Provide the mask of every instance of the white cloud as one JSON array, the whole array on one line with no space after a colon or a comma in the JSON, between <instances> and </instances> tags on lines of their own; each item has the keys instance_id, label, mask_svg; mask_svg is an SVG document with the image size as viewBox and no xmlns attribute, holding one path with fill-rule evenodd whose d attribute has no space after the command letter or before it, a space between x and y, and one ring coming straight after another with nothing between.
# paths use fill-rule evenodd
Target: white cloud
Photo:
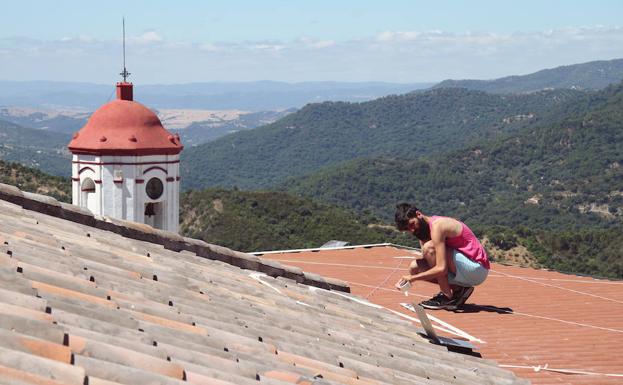
<instances>
[{"instance_id":1,"label":"white cloud","mask_svg":"<svg viewBox=\"0 0 623 385\"><path fill-rule=\"evenodd\" d=\"M153 30L128 39L128 56L131 71L144 82L158 82L165 78L167 82L186 82L210 80L247 80L268 79L292 81L315 80L335 80L356 81L379 80L404 82L419 81L435 81L447 78L492 78L515 74L523 74L560 65L622 57L623 31L621 27L588 26L544 31L503 34L486 32L453 33L435 30L423 31L385 31L373 36L343 41L305 37L289 41L269 40L230 42L200 41L169 41ZM109 82L107 76L116 74L119 60L121 40L99 40L83 34L72 37L50 41L19 37L0 38L0 74L15 74L23 79L53 79L64 80L66 68L71 68L75 80Z\"/></svg>"},{"instance_id":2,"label":"white cloud","mask_svg":"<svg viewBox=\"0 0 623 385\"><path fill-rule=\"evenodd\" d=\"M313 49L322 49L334 46L337 44L336 41L332 40L316 40L306 37L299 39L300 42L303 47L305 47Z\"/></svg>"},{"instance_id":3,"label":"white cloud","mask_svg":"<svg viewBox=\"0 0 623 385\"><path fill-rule=\"evenodd\" d=\"M265 51L280 51L286 48L286 45L282 44L256 43L258 44L253 44L249 47L254 50Z\"/></svg>"},{"instance_id":4,"label":"white cloud","mask_svg":"<svg viewBox=\"0 0 623 385\"><path fill-rule=\"evenodd\" d=\"M130 42L140 44L150 44L163 42L163 38L156 32L154 31L148 31L140 35L128 38L128 42Z\"/></svg>"},{"instance_id":5,"label":"white cloud","mask_svg":"<svg viewBox=\"0 0 623 385\"><path fill-rule=\"evenodd\" d=\"M64 37L60 39L60 42L67 43L83 43L88 44L97 42L96 41L96 39L90 36L86 35L79 35L75 37Z\"/></svg>"}]
</instances>

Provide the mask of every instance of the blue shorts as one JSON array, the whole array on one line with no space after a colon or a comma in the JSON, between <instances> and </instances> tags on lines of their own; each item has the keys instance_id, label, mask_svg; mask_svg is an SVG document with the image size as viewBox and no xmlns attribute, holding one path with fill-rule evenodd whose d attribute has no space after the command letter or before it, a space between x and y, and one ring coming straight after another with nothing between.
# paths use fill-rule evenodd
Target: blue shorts
<instances>
[{"instance_id":1,"label":"blue shorts","mask_svg":"<svg viewBox=\"0 0 623 385\"><path fill-rule=\"evenodd\" d=\"M461 253L455 250L453 252L453 258L456 268L456 275L449 271L448 276L448 280L451 285L455 285L467 287L479 285L484 282L488 275L489 270L484 267L480 264L471 260Z\"/></svg>"}]
</instances>

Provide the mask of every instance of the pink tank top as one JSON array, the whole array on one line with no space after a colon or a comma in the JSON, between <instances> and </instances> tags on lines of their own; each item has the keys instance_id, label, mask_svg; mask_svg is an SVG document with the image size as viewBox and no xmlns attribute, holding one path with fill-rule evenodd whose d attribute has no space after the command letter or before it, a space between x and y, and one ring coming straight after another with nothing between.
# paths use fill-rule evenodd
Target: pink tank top
<instances>
[{"instance_id":1,"label":"pink tank top","mask_svg":"<svg viewBox=\"0 0 623 385\"><path fill-rule=\"evenodd\" d=\"M469 227L462 222L459 221L462 227L461 234L455 237L447 238L445 242L447 246L458 251L471 260L478 263L487 269L490 269L490 265L486 251ZM443 217L437 216L431 216L429 224L432 233L432 223L437 219Z\"/></svg>"}]
</instances>

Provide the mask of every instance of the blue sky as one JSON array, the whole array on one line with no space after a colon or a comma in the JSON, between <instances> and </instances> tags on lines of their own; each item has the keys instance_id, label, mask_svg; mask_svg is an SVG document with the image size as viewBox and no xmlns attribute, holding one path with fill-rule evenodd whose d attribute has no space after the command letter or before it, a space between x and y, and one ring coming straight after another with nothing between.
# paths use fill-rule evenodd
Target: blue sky
<instances>
[{"instance_id":1,"label":"blue sky","mask_svg":"<svg viewBox=\"0 0 623 385\"><path fill-rule=\"evenodd\" d=\"M33 80L71 80L107 83L116 80L120 65L121 16L125 15L128 39L128 66L135 82L152 83L247 80L311 81L316 80L360 81L427 82L451 78L493 78L506 75L529 73L543 68L588 61L623 57L623 1L477 1L324 1L135 1L22 1L4 3L0 18L0 79Z\"/></svg>"}]
</instances>

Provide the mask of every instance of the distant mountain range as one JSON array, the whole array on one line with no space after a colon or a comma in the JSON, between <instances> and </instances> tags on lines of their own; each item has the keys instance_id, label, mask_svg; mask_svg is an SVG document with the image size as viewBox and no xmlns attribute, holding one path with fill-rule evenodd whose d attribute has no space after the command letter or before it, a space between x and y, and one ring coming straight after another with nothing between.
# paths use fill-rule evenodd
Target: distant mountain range
<instances>
[{"instance_id":1,"label":"distant mountain range","mask_svg":"<svg viewBox=\"0 0 623 385\"><path fill-rule=\"evenodd\" d=\"M8 122L24 127L68 134L75 132L85 125L91 113L81 110L57 110L28 107L4 107L0 106L0 120Z\"/></svg>"},{"instance_id":2,"label":"distant mountain range","mask_svg":"<svg viewBox=\"0 0 623 385\"><path fill-rule=\"evenodd\" d=\"M169 131L177 133L181 136L182 142L187 147L199 145L216 139L235 132L253 129L260 126L272 123L289 114L296 110L292 109L279 111L267 111L253 112L241 114L236 119L226 120L222 119L218 120L196 121L184 128L178 129L171 129L163 122Z\"/></svg>"},{"instance_id":3,"label":"distant mountain range","mask_svg":"<svg viewBox=\"0 0 623 385\"><path fill-rule=\"evenodd\" d=\"M518 76L510 76L492 80L445 80L437 84L434 88L454 88L458 87L494 93L520 93L533 92L548 89L563 89L598 90L623 80L623 59L617 59L606 61L596 61L585 63L558 67L539 71L531 74Z\"/></svg>"},{"instance_id":4,"label":"distant mountain range","mask_svg":"<svg viewBox=\"0 0 623 385\"><path fill-rule=\"evenodd\" d=\"M172 132L180 134L183 143L187 146L192 146L204 143L225 135L239 131L252 129L258 126L271 123L286 115L295 111L294 109L275 111L248 112L236 110L224 110L220 111L208 110L176 109L155 110L165 127ZM71 109L55 110L42 108L22 107L0 107L0 120L12 123L18 126L66 134L71 134L81 129L86 123L92 112Z\"/></svg>"},{"instance_id":5,"label":"distant mountain range","mask_svg":"<svg viewBox=\"0 0 623 385\"><path fill-rule=\"evenodd\" d=\"M291 108L299 108L308 103L327 101L365 101L391 94L398 94L429 87L434 83L418 83L406 84L375 82L350 83L342 82L312 82L290 83L271 81L257 81L255 82L218 82L160 85L148 85L136 84L134 90L134 99L154 109L165 108L176 108L218 110L231 109L250 111L283 110ZM0 106L18 106L58 108L77 107L92 111L114 98L115 84L105 85L86 83L36 81L26 82L0 81Z\"/></svg>"},{"instance_id":6,"label":"distant mountain range","mask_svg":"<svg viewBox=\"0 0 623 385\"><path fill-rule=\"evenodd\" d=\"M211 186L235 186L246 189L266 188L279 183L290 177L300 176L334 164L357 158L382 156L421 157L462 147L467 143L518 130L523 127L546 121L564 111L567 105L582 98L586 93L570 90L546 91L522 95L496 95L462 89L435 89L427 91L386 97L362 103L328 102L309 105L272 124L226 136L211 142L185 150L182 154L183 183L185 188L201 188Z\"/></svg>"},{"instance_id":7,"label":"distant mountain range","mask_svg":"<svg viewBox=\"0 0 623 385\"><path fill-rule=\"evenodd\" d=\"M362 102L393 94L399 94L430 88L460 87L494 93L520 93L551 89L568 88L586 90L596 90L623 80L623 59L607 60L558 67L520 76L510 76L492 80L445 80L437 84L433 83L339 82L310 82L290 83L274 81L234 82L213 82L161 85L135 84L135 99L155 110L165 108L218 110L235 109L253 112L282 110L301 107L307 104L328 101ZM92 111L114 97L114 84L103 85L83 82L19 81L0 81L0 106L13 106L60 109L70 107Z\"/></svg>"}]
</instances>

